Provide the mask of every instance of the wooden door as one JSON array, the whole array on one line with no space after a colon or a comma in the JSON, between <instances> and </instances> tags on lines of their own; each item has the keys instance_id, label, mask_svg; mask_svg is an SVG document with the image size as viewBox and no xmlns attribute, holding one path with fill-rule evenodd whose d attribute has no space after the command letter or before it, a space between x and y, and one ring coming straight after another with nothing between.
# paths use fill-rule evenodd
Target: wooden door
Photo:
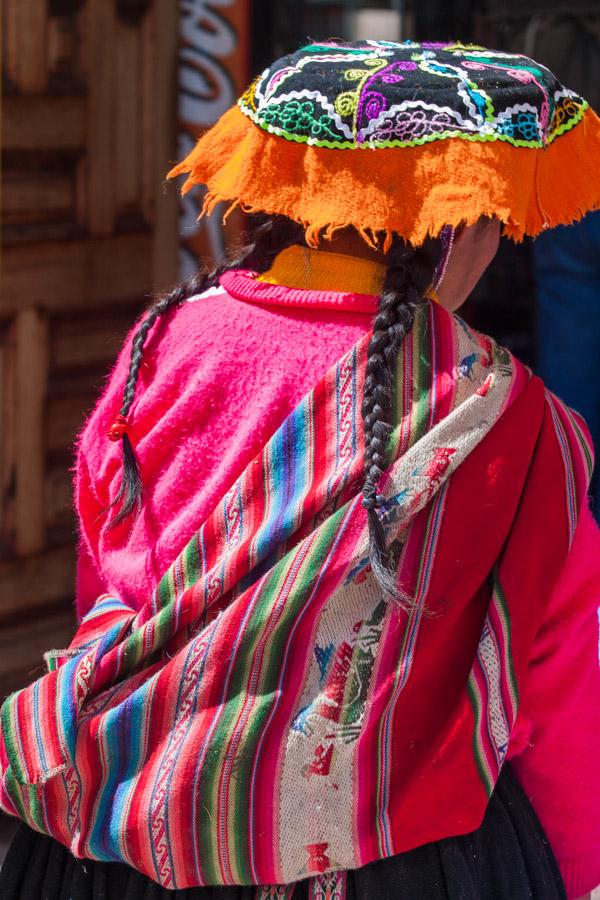
<instances>
[{"instance_id":1,"label":"wooden door","mask_svg":"<svg viewBox=\"0 0 600 900\"><path fill-rule=\"evenodd\" d=\"M175 158L176 80L178 5L174 0L3 0L3 140L2 207L3 249L0 312L0 698L41 671L42 651L68 642L74 626L73 604L75 527L71 501L72 442L95 399L124 334L154 291L168 286L177 275L177 192L164 189L164 174Z\"/></svg>"}]
</instances>

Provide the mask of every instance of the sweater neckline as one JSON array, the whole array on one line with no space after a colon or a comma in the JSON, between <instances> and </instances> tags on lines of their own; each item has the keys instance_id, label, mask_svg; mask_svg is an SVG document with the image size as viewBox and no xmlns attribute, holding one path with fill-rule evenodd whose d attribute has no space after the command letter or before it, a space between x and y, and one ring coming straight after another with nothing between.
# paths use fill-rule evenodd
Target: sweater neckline
<instances>
[{"instance_id":1,"label":"sweater neckline","mask_svg":"<svg viewBox=\"0 0 600 900\"><path fill-rule=\"evenodd\" d=\"M373 315L377 311L378 298L385 276L385 267L381 264L337 253L332 253L294 245L280 252L267 272L260 274L251 270L238 269L223 273L220 278L221 285L235 298L254 303L292 307L318 308Z\"/></svg>"}]
</instances>

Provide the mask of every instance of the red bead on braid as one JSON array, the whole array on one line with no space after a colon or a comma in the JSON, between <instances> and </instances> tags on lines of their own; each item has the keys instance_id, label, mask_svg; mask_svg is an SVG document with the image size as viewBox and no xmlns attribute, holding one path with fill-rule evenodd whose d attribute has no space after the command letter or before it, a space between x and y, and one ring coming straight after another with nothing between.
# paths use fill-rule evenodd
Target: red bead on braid
<instances>
[{"instance_id":1,"label":"red bead on braid","mask_svg":"<svg viewBox=\"0 0 600 900\"><path fill-rule=\"evenodd\" d=\"M123 435L127 432L129 423L127 417L119 413L107 433L109 438L113 441L118 441L122 439Z\"/></svg>"}]
</instances>

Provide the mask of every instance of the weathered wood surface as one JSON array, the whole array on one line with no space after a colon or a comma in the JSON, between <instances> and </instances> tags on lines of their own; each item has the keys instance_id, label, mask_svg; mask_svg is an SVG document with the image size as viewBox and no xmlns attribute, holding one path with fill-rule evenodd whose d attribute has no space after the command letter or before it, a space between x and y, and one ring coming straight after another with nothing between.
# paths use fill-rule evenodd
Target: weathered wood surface
<instances>
[{"instance_id":1,"label":"weathered wood surface","mask_svg":"<svg viewBox=\"0 0 600 900\"><path fill-rule=\"evenodd\" d=\"M9 559L0 562L0 581L2 588L0 595L0 631L28 610L33 617L34 611L57 605L67 598L72 600L75 568L75 552L73 546L66 546L61 548L48 550L40 554L33 554L24 560Z\"/></svg>"},{"instance_id":2,"label":"weathered wood surface","mask_svg":"<svg viewBox=\"0 0 600 900\"><path fill-rule=\"evenodd\" d=\"M4 97L2 107L3 166L2 171L2 283L0 311L0 696L28 681L41 666L43 650L67 643L74 627L75 545L76 533L71 492L73 441L94 402L125 335L156 289L166 288L177 277L177 191L164 189L164 175L175 156L175 123L178 4L154 0L136 16L123 17L115 0L87 0L62 7L59 16L45 0L7 0L2 6Z\"/></svg>"},{"instance_id":3,"label":"weathered wood surface","mask_svg":"<svg viewBox=\"0 0 600 900\"><path fill-rule=\"evenodd\" d=\"M3 298L0 304L0 318L10 317L33 304L51 313L65 313L77 310L84 311L121 301L131 307L136 300L138 307L146 302L153 288L152 263L153 238L150 230L139 233L132 233L92 240L52 242L33 244L24 243L5 247L3 255Z\"/></svg>"},{"instance_id":4,"label":"weathered wood surface","mask_svg":"<svg viewBox=\"0 0 600 900\"><path fill-rule=\"evenodd\" d=\"M15 394L18 399L15 405L15 445L18 450L15 460L15 552L20 557L40 552L45 544L44 491L45 446L44 439L45 410L48 373L48 325L46 317L33 306L20 311L16 318L16 367Z\"/></svg>"},{"instance_id":5,"label":"weathered wood surface","mask_svg":"<svg viewBox=\"0 0 600 900\"><path fill-rule=\"evenodd\" d=\"M30 96L16 95L8 95L3 98L2 111L2 142L4 150L33 151L50 151L81 150L84 146L86 130L86 121L85 117L86 105L84 97L73 97L34 95Z\"/></svg>"}]
</instances>

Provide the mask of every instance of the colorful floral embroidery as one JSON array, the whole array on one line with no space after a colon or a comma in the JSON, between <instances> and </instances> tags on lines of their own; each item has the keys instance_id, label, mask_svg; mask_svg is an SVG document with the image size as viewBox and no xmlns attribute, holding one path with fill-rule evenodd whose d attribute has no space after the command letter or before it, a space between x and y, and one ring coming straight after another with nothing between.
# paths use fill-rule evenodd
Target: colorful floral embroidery
<instances>
[{"instance_id":1,"label":"colorful floral embroidery","mask_svg":"<svg viewBox=\"0 0 600 900\"><path fill-rule=\"evenodd\" d=\"M487 141L502 140L521 147L542 147L579 122L587 105L581 97L563 88L549 70L525 57L462 44L367 41L344 46L333 43L312 44L277 61L259 77L239 100L239 108L261 128L292 141L328 148L388 147L413 146L450 137Z\"/></svg>"}]
</instances>

